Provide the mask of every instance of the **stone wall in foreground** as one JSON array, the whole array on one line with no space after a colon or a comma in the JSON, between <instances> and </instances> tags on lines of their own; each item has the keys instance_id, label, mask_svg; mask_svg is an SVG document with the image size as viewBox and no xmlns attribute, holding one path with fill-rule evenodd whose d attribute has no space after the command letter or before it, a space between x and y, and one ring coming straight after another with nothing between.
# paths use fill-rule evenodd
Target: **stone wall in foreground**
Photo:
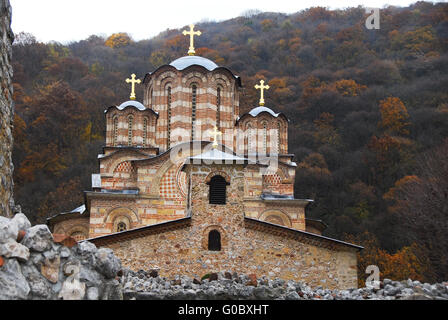
<instances>
[{"instance_id":1,"label":"stone wall in foreground","mask_svg":"<svg viewBox=\"0 0 448 320\"><path fill-rule=\"evenodd\" d=\"M345 290L333 290L325 289L320 286L312 288L305 283L280 279L271 279L264 276L259 278L253 275L224 272L208 274L206 278L202 279L191 278L187 276L177 276L171 279L160 277L156 270L146 271L141 270L137 272L125 271L122 280L124 290L123 295L125 300L133 299L138 300L179 300L299 300L448 300L448 282L432 284L409 280L397 281L386 279L380 282L377 288L369 287Z\"/></svg>"},{"instance_id":2,"label":"stone wall in foreground","mask_svg":"<svg viewBox=\"0 0 448 320\"><path fill-rule=\"evenodd\" d=\"M10 26L11 22L11 7L8 0L0 0L0 82L0 88L1 92L0 97L0 215L6 216L10 216L14 205L13 198L13 180L12 175L13 171L12 156L13 139L12 132L13 119L12 82L11 78L13 74L10 62L11 58L13 37L13 33Z\"/></svg>"},{"instance_id":3,"label":"stone wall in foreground","mask_svg":"<svg viewBox=\"0 0 448 320\"><path fill-rule=\"evenodd\" d=\"M24 214L18 213L11 219L0 216L0 300L80 300L84 299L93 300L123 299L122 288L118 277L122 272L120 260L116 258L110 249L97 249L95 245L89 242L76 243L73 238L53 236L46 225L37 225L32 227L29 221Z\"/></svg>"}]
</instances>

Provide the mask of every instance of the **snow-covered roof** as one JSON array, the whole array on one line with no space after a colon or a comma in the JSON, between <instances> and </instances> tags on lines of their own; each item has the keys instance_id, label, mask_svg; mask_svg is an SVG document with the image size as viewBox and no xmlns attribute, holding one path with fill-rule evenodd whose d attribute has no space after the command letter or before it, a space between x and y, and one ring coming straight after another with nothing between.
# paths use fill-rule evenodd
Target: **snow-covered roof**
<instances>
[{"instance_id":1,"label":"snow-covered roof","mask_svg":"<svg viewBox=\"0 0 448 320\"><path fill-rule=\"evenodd\" d=\"M255 108L250 111L249 110L249 114L253 116L254 117L258 116L261 112L267 112L271 114L272 116L277 117L281 114L280 113L276 113L272 110L269 108L262 106L260 106Z\"/></svg>"},{"instance_id":2,"label":"snow-covered roof","mask_svg":"<svg viewBox=\"0 0 448 320\"><path fill-rule=\"evenodd\" d=\"M169 64L179 70L183 70L192 65L197 65L202 66L210 71L212 71L217 68L218 68L218 65L212 61L208 59L198 56L184 56L173 61Z\"/></svg>"},{"instance_id":3,"label":"snow-covered roof","mask_svg":"<svg viewBox=\"0 0 448 320\"><path fill-rule=\"evenodd\" d=\"M85 212L86 208L85 205L82 205L76 208L69 212L72 213L76 213L76 212L81 214Z\"/></svg>"},{"instance_id":4,"label":"snow-covered roof","mask_svg":"<svg viewBox=\"0 0 448 320\"><path fill-rule=\"evenodd\" d=\"M146 109L144 105L141 103L135 100L130 100L123 103L120 106L116 107L120 110L122 110L126 108L127 107L132 106L142 111Z\"/></svg>"},{"instance_id":5,"label":"snow-covered roof","mask_svg":"<svg viewBox=\"0 0 448 320\"><path fill-rule=\"evenodd\" d=\"M194 160L198 160L217 161L223 160L226 161L244 161L248 159L224 152L223 152L215 148L198 155L191 157L187 159Z\"/></svg>"},{"instance_id":6,"label":"snow-covered roof","mask_svg":"<svg viewBox=\"0 0 448 320\"><path fill-rule=\"evenodd\" d=\"M114 107L121 111L126 108L128 107L132 107L136 108L141 111L147 110L146 109L146 107L141 103L135 100L131 100L124 102L118 106L112 106L108 108L103 112L106 113L107 113L110 108L114 108ZM156 111L155 113L157 113Z\"/></svg>"}]
</instances>

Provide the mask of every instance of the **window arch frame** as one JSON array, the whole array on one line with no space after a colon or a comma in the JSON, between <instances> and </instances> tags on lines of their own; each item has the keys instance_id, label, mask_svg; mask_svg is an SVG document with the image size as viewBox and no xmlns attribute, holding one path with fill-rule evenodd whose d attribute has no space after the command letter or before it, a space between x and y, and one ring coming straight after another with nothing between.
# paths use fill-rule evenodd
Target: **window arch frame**
<instances>
[{"instance_id":1,"label":"window arch frame","mask_svg":"<svg viewBox=\"0 0 448 320\"><path fill-rule=\"evenodd\" d=\"M263 155L267 155L268 148L267 147L267 132L268 128L267 121L265 121L265 120L261 122L262 128L262 142L261 151Z\"/></svg>"},{"instance_id":2,"label":"window arch frame","mask_svg":"<svg viewBox=\"0 0 448 320\"><path fill-rule=\"evenodd\" d=\"M218 205L225 205L227 201L227 187L230 183L220 174L215 174L217 175L212 176L208 182L207 183L209 186L209 191L208 196L209 200L209 204Z\"/></svg>"},{"instance_id":3,"label":"window arch frame","mask_svg":"<svg viewBox=\"0 0 448 320\"><path fill-rule=\"evenodd\" d=\"M198 85L196 82L192 82L190 86L191 90L191 119L192 123L191 136L191 140L194 140L194 136L195 130L194 130L196 119L197 104L198 92L197 94L198 89Z\"/></svg>"},{"instance_id":4,"label":"window arch frame","mask_svg":"<svg viewBox=\"0 0 448 320\"><path fill-rule=\"evenodd\" d=\"M148 134L148 125L149 121L148 117L144 117L143 120L143 141L142 143L143 147L146 147L148 143L147 144Z\"/></svg>"},{"instance_id":5,"label":"window arch frame","mask_svg":"<svg viewBox=\"0 0 448 320\"><path fill-rule=\"evenodd\" d=\"M128 116L128 146L132 146L133 134L133 125L134 117L132 114Z\"/></svg>"},{"instance_id":6,"label":"window arch frame","mask_svg":"<svg viewBox=\"0 0 448 320\"><path fill-rule=\"evenodd\" d=\"M223 88L219 85L217 86L216 105L217 109L216 110L216 126L219 131L221 127L221 109L222 98L221 96Z\"/></svg>"},{"instance_id":7,"label":"window arch frame","mask_svg":"<svg viewBox=\"0 0 448 320\"><path fill-rule=\"evenodd\" d=\"M128 216L124 215L121 214L121 215L116 216L113 221L113 228L112 232L119 232L126 231L131 229L131 220ZM123 223L125 227L125 229L124 230L120 230L120 227Z\"/></svg>"},{"instance_id":8,"label":"window arch frame","mask_svg":"<svg viewBox=\"0 0 448 320\"><path fill-rule=\"evenodd\" d=\"M171 148L170 147L171 141L170 142L171 136L171 118L172 112L171 108L172 104L172 88L170 83L169 83L165 86L166 90L167 98L166 104L167 108L166 116L167 114L167 149Z\"/></svg>"},{"instance_id":9,"label":"window arch frame","mask_svg":"<svg viewBox=\"0 0 448 320\"><path fill-rule=\"evenodd\" d=\"M207 247L208 251L221 251L222 249L222 239L221 234L217 229L213 229L208 232L208 236Z\"/></svg>"},{"instance_id":10,"label":"window arch frame","mask_svg":"<svg viewBox=\"0 0 448 320\"><path fill-rule=\"evenodd\" d=\"M118 117L116 114L113 118L113 146L117 146L118 144Z\"/></svg>"}]
</instances>

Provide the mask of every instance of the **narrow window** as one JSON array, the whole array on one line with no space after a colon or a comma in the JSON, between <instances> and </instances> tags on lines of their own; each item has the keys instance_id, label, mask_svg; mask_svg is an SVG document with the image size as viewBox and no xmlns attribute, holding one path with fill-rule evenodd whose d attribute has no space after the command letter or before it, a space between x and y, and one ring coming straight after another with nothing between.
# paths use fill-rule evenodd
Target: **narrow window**
<instances>
[{"instance_id":1,"label":"narrow window","mask_svg":"<svg viewBox=\"0 0 448 320\"><path fill-rule=\"evenodd\" d=\"M213 177L212 177L209 183L209 203L212 204L226 204L226 187L228 183L225 180L222 176L218 175L217 175Z\"/></svg>"},{"instance_id":2,"label":"narrow window","mask_svg":"<svg viewBox=\"0 0 448 320\"><path fill-rule=\"evenodd\" d=\"M117 232L119 232L126 231L127 229L126 223L124 222L119 222L117 225Z\"/></svg>"},{"instance_id":3,"label":"narrow window","mask_svg":"<svg viewBox=\"0 0 448 320\"><path fill-rule=\"evenodd\" d=\"M191 136L191 140L194 140L194 129L196 117L196 113L197 97L197 87L198 86L194 85L192 87L192 125Z\"/></svg>"},{"instance_id":4,"label":"narrow window","mask_svg":"<svg viewBox=\"0 0 448 320\"><path fill-rule=\"evenodd\" d=\"M147 132L148 120L145 116L143 123L143 147L146 147L147 141Z\"/></svg>"},{"instance_id":5,"label":"narrow window","mask_svg":"<svg viewBox=\"0 0 448 320\"><path fill-rule=\"evenodd\" d=\"M172 99L171 94L171 87L168 87L167 90L167 149L171 148L170 147L170 140L171 122L171 103Z\"/></svg>"},{"instance_id":6,"label":"narrow window","mask_svg":"<svg viewBox=\"0 0 448 320\"><path fill-rule=\"evenodd\" d=\"M256 129L254 129L250 123L248 123L246 128L247 146L247 154L255 154L257 151L257 145Z\"/></svg>"},{"instance_id":7,"label":"narrow window","mask_svg":"<svg viewBox=\"0 0 448 320\"><path fill-rule=\"evenodd\" d=\"M128 146L132 146L132 133L133 117L131 116L129 116L128 121Z\"/></svg>"},{"instance_id":8,"label":"narrow window","mask_svg":"<svg viewBox=\"0 0 448 320\"><path fill-rule=\"evenodd\" d=\"M217 107L216 122L216 126L219 130L220 128L220 115L221 97L221 89L219 86L217 89L217 99L216 103Z\"/></svg>"},{"instance_id":9,"label":"narrow window","mask_svg":"<svg viewBox=\"0 0 448 320\"><path fill-rule=\"evenodd\" d=\"M213 251L221 251L221 236L218 230L212 230L209 232L208 239L208 250Z\"/></svg>"},{"instance_id":10,"label":"narrow window","mask_svg":"<svg viewBox=\"0 0 448 320\"><path fill-rule=\"evenodd\" d=\"M265 121L263 124L263 147L262 151L265 156L267 153L267 125Z\"/></svg>"},{"instance_id":11,"label":"narrow window","mask_svg":"<svg viewBox=\"0 0 448 320\"><path fill-rule=\"evenodd\" d=\"M277 133L278 135L277 140L278 138L277 144L278 142L278 152L280 155L281 151L281 126L280 122L277 123L278 128L278 132Z\"/></svg>"},{"instance_id":12,"label":"narrow window","mask_svg":"<svg viewBox=\"0 0 448 320\"><path fill-rule=\"evenodd\" d=\"M116 146L117 146L118 134L118 119L116 116L113 120L113 135L114 133L113 140L113 145Z\"/></svg>"}]
</instances>

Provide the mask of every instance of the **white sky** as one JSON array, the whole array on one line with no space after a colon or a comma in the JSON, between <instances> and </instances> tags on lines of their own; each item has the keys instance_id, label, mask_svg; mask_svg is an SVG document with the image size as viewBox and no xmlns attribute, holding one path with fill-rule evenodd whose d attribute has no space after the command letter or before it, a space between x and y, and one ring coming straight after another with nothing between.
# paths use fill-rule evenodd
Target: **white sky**
<instances>
[{"instance_id":1,"label":"white sky","mask_svg":"<svg viewBox=\"0 0 448 320\"><path fill-rule=\"evenodd\" d=\"M148 39L167 29L179 28L206 19L214 21L220 21L236 17L246 10L251 9L257 9L262 11L292 13L314 6L323 6L331 9L362 6L381 8L386 5L405 6L418 1L400 0L269 0L164 0L41 0L9 0L13 8L12 27L15 34L23 31L31 33L40 41L47 42L53 40L63 43L85 39L91 34L107 36L116 32L128 32L135 40ZM442 0L438 2L445 2L448 0Z\"/></svg>"}]
</instances>

